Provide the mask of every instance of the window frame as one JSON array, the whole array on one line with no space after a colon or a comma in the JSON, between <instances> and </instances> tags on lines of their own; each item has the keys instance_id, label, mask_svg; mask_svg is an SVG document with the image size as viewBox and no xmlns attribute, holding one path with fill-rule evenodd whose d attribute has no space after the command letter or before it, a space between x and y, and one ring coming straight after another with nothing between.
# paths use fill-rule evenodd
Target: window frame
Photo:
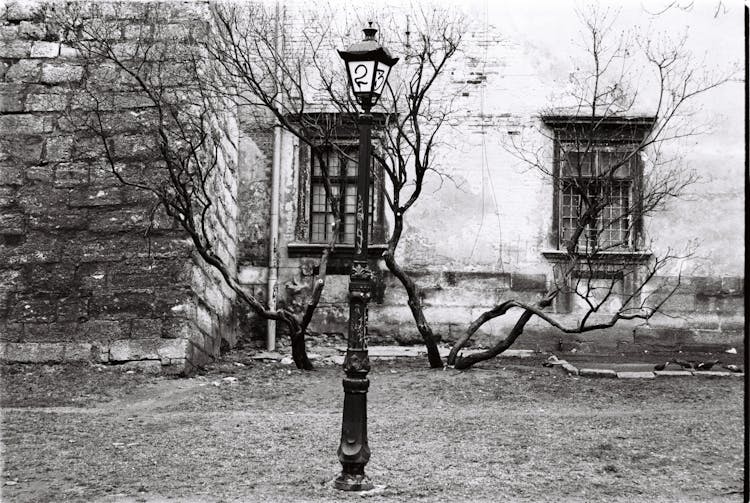
<instances>
[{"instance_id":1,"label":"window frame","mask_svg":"<svg viewBox=\"0 0 750 503\"><path fill-rule=\"evenodd\" d=\"M623 208L623 205L614 206L614 190L616 186L626 185L626 218L628 223L625 228L626 240L617 241L626 245L617 246L614 241L606 240L606 244L602 246L601 236L608 232L622 232L622 229L613 229L611 226L593 229L587 228L579 238L579 250L582 245L588 250L588 242L594 242L597 249L604 251L636 251L638 244L637 233L640 202L640 186L636 182L642 170L639 154L628 160L628 174L624 176L614 176L608 187L610 200L608 206L603 208L597 220L600 224L608 207L616 207ZM588 152L582 152L587 155L592 154L593 163L589 174L578 174L564 175L563 149L569 153L573 152L582 153L574 143L556 141L559 162L556 168L555 178L558 182L554 188L558 193L556 210L557 234L557 249L564 249L566 228L565 219L578 219L573 216L565 216L565 200L566 192L576 178L584 180L588 178L594 180L600 176L603 153L621 153L625 157L633 148L623 148L605 141L595 143L588 145ZM570 198L581 198L580 194L572 193ZM602 188L592 185L593 191L598 191Z\"/></svg>"},{"instance_id":2,"label":"window frame","mask_svg":"<svg viewBox=\"0 0 750 503\"><path fill-rule=\"evenodd\" d=\"M339 213L342 219L339 238L335 246L354 246L354 229L347 233L347 215L355 219L356 207L347 213L346 187L353 188L356 194L358 171L358 144L349 142L334 145L318 147L328 151L327 156L338 155L338 175L329 175L328 179L332 187L337 187L339 199ZM316 185L322 186L325 178L323 174L316 175L316 157L310 155L310 174L309 193L310 200L308 242L312 244L326 244L328 240L329 216L333 214L328 209L328 201L325 202L323 213L315 210L315 195L314 190ZM377 186L378 182L382 177L372 176L371 172L369 200L370 202L369 241L374 243L376 236L376 226L382 222L382 191L378 194ZM319 240L315 240L314 221L314 214L323 214L324 236ZM353 175L349 173L349 166L350 162L355 167ZM351 235L351 242L346 241L347 234Z\"/></svg>"},{"instance_id":3,"label":"window frame","mask_svg":"<svg viewBox=\"0 0 750 503\"><path fill-rule=\"evenodd\" d=\"M305 258L319 258L323 250L327 248L327 243L312 241L311 220L313 164L310 146L300 141L296 148L297 162L295 163L298 168L295 178L295 184L297 192L296 217L293 227L294 231L293 238L286 243L288 257ZM384 208L385 202L385 180L383 168L373 161L371 172L371 180L373 185L376 211L369 216L372 233L368 246L369 256L373 258L380 257L387 249L387 233ZM348 270L347 265L354 256L354 244L336 243L329 262L329 270ZM329 142L342 147L359 146L358 129L352 124L344 123L339 128L333 140ZM374 128L384 122L383 114L374 114ZM374 149L377 140L373 139Z\"/></svg>"},{"instance_id":4,"label":"window frame","mask_svg":"<svg viewBox=\"0 0 750 503\"><path fill-rule=\"evenodd\" d=\"M552 219L548 241L552 250L545 251L544 256L551 256L559 254L566 254L562 239L561 204L562 187L561 164L561 144L581 144L584 149L586 145L580 138L591 140L591 145L599 148L624 151L632 151L647 135L655 123L655 118L651 116L621 117L599 117L568 115L545 115L541 117L543 124L552 130L553 149L552 172L554 182L552 193ZM615 257L620 256L651 255L643 250L643 221L641 215L643 176L643 161L637 153L634 157L635 166L630 168L636 171L630 174L632 181L630 191L631 205L634 209L632 217L630 243L630 247L600 253L600 255ZM593 127L596 134L590 134Z\"/></svg>"}]
</instances>

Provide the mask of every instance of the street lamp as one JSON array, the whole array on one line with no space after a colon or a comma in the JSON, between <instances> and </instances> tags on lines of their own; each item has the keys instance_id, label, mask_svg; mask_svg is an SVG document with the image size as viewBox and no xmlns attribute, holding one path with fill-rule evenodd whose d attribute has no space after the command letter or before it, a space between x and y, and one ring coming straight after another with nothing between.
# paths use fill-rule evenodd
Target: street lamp
<instances>
[{"instance_id":1,"label":"street lamp","mask_svg":"<svg viewBox=\"0 0 750 503\"><path fill-rule=\"evenodd\" d=\"M346 376L343 380L344 402L341 439L337 454L343 470L333 485L338 489L349 491L370 490L373 486L363 469L371 457L367 439L367 391L370 383L367 377L370 367L367 346L367 321L372 275L367 262L369 230L370 157L372 116L369 111L377 102L383 91L392 66L399 61L375 41L376 30L371 23L363 30L365 37L363 41L353 44L345 51L338 51L346 66L350 89L364 110L359 119L359 160L357 178L355 247L349 286L349 318L347 351L344 363L344 369Z\"/></svg>"}]
</instances>

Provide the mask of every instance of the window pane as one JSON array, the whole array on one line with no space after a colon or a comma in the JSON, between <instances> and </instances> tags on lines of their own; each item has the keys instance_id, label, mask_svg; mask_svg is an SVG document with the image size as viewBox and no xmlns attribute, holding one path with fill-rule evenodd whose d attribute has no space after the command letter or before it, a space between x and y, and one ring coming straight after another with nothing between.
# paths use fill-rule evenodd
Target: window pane
<instances>
[{"instance_id":1,"label":"window pane","mask_svg":"<svg viewBox=\"0 0 750 503\"><path fill-rule=\"evenodd\" d=\"M339 156L337 152L330 152L328 156L328 172L331 177L335 176L339 176L340 172L340 161Z\"/></svg>"},{"instance_id":2,"label":"window pane","mask_svg":"<svg viewBox=\"0 0 750 503\"><path fill-rule=\"evenodd\" d=\"M311 228L311 240L314 242L326 242L325 214L313 213L311 220L312 225Z\"/></svg>"},{"instance_id":3,"label":"window pane","mask_svg":"<svg viewBox=\"0 0 750 503\"><path fill-rule=\"evenodd\" d=\"M353 214L356 213L356 185L352 184L348 184L345 188L344 212Z\"/></svg>"},{"instance_id":4,"label":"window pane","mask_svg":"<svg viewBox=\"0 0 750 503\"><path fill-rule=\"evenodd\" d=\"M618 167L612 175L616 178L629 178L631 174L631 165L634 158L632 158L626 161L625 160L632 151L623 151L619 152L600 152L600 164L601 162L600 171L602 173L608 173L611 167L619 163L623 163L623 165Z\"/></svg>"},{"instance_id":5,"label":"window pane","mask_svg":"<svg viewBox=\"0 0 750 503\"><path fill-rule=\"evenodd\" d=\"M343 242L350 244L354 244L355 228L355 215L344 215L344 223Z\"/></svg>"},{"instance_id":6,"label":"window pane","mask_svg":"<svg viewBox=\"0 0 750 503\"><path fill-rule=\"evenodd\" d=\"M322 155L327 168L329 176L339 176L339 158L338 154L332 151L322 153ZM313 176L323 176L323 172L320 165L318 157L315 153L312 153L313 169Z\"/></svg>"},{"instance_id":7,"label":"window pane","mask_svg":"<svg viewBox=\"0 0 750 503\"><path fill-rule=\"evenodd\" d=\"M593 172L594 160L594 152L590 151L586 153L569 150L561 149L561 153L560 157L563 177L580 176L591 176Z\"/></svg>"}]
</instances>

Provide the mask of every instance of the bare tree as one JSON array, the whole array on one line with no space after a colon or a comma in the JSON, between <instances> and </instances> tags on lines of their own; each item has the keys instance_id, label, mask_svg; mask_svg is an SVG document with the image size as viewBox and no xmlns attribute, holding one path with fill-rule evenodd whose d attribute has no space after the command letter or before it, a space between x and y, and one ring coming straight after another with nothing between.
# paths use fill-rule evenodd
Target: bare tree
<instances>
[{"instance_id":1,"label":"bare tree","mask_svg":"<svg viewBox=\"0 0 750 503\"><path fill-rule=\"evenodd\" d=\"M623 320L648 320L664 310L665 302L680 288L681 261L691 255L689 247L681 254L669 249L661 256L650 254L642 223L698 180L694 172L687 171L662 149L666 143L702 133L703 124L690 120L689 101L731 80L734 70L720 74L701 71L687 49L685 37L675 41L636 36L635 43L612 29L617 13L594 8L578 14L583 24L589 64L572 74L570 89L556 100L569 106L544 111L540 116L545 125L534 131L535 136L544 140L546 147L513 139L507 149L525 164L550 179L557 194L558 232L561 254L553 263L553 278L546 291L534 304L510 299L477 317L452 349L447 362L461 369L495 356L511 346L534 316L568 335L606 329ZM459 354L479 328L488 321L511 312L521 312L508 334L485 351L464 356ZM569 326L545 309L565 298L579 304L578 322ZM672 284L658 281L658 275L677 266L678 272ZM548 153L548 145L555 145L552 159Z\"/></svg>"},{"instance_id":2,"label":"bare tree","mask_svg":"<svg viewBox=\"0 0 750 503\"><path fill-rule=\"evenodd\" d=\"M220 4L213 9L216 31L205 46L218 66L217 76L223 76L223 93L240 104L265 109L287 130L299 138L309 149L327 176L324 152L332 147L347 158L347 150L339 142L336 127L343 123L356 124L359 112L345 85L342 64L335 57L335 49L344 47L351 42L338 35L335 16L319 12L305 17L303 25L274 23L279 14L259 5ZM409 299L408 304L427 348L430 366L443 368L433 332L425 317L418 285L396 261L396 252L403 230L403 216L417 201L421 193L425 176L431 171L436 171L434 155L440 131L453 109L453 95L438 100L440 80L444 80L448 63L458 52L463 26L463 20L443 9L418 9L411 11L410 27L400 33L385 32L390 48L405 56L392 74L388 86L389 92L374 110L381 122L376 132L375 158L390 184L385 193L394 224L384 257L386 265L406 289ZM272 43L272 29L281 29L287 44L282 49ZM337 197L326 184L326 193L335 208ZM327 121L332 112L339 121ZM378 178L380 170L374 169L372 174Z\"/></svg>"}]
</instances>

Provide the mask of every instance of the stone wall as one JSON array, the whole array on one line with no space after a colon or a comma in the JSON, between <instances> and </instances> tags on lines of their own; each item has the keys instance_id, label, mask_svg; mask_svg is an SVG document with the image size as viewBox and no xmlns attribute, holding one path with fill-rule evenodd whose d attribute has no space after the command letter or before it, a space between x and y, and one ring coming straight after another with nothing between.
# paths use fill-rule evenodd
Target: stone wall
<instances>
[{"instance_id":1,"label":"stone wall","mask_svg":"<svg viewBox=\"0 0 750 503\"><path fill-rule=\"evenodd\" d=\"M43 4L35 2L9 2L0 7L0 74L2 149L0 157L0 356L5 360L34 362L68 360L92 360L173 372L188 372L220 353L221 342L234 343L233 292L193 253L193 247L177 223L154 205L155 198L143 190L122 185L102 158L103 143L71 119L85 76L79 53L47 22ZM114 106L107 115L116 130L108 145L116 155L116 169L127 178L146 179L159 167L153 139L138 120L139 114L148 112L149 102L124 80L113 80ZM211 183L216 206L210 222L219 255L234 269L236 248L236 153L228 147ZM166 3L83 3L85 10L96 7L98 19L118 27L116 43L126 50L142 32L145 8L166 7ZM176 3L162 14L171 20L164 28L188 29L207 12L204 2ZM229 135L238 136L231 116L227 120ZM86 75L96 75L107 68L88 68Z\"/></svg>"}]
</instances>

